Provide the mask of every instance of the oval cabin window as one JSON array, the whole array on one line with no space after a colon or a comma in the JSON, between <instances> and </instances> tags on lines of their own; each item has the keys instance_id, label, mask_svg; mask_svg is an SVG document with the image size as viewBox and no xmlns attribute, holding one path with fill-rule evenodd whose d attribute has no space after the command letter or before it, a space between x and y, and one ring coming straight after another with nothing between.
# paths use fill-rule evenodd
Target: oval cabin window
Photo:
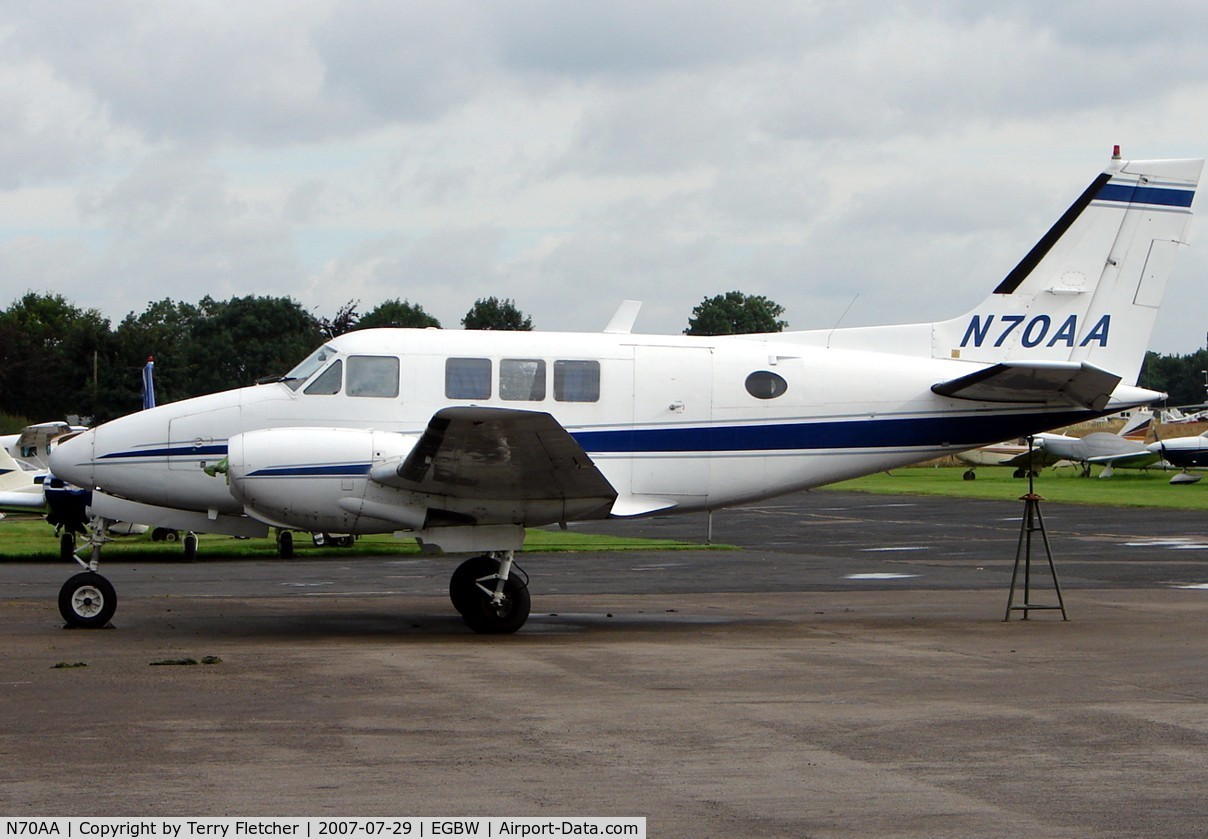
<instances>
[{"instance_id":1,"label":"oval cabin window","mask_svg":"<svg viewBox=\"0 0 1208 839\"><path fill-rule=\"evenodd\" d=\"M747 392L758 399L773 399L782 395L788 390L788 382L778 374L768 371L758 371L752 373L746 378L745 385Z\"/></svg>"}]
</instances>

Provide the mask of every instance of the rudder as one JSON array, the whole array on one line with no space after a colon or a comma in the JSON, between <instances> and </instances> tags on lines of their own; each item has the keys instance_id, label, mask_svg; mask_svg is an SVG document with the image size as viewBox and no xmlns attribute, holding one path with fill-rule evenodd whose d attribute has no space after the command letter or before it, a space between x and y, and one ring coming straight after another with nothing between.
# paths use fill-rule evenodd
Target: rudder
<instances>
[{"instance_id":1,"label":"rudder","mask_svg":"<svg viewBox=\"0 0 1208 839\"><path fill-rule=\"evenodd\" d=\"M988 363L1007 361L1084 361L1136 383L1177 248L1185 243L1195 189L1203 164L1203 160L1112 161L981 305L961 317L933 325L933 351L936 356Z\"/></svg>"}]
</instances>

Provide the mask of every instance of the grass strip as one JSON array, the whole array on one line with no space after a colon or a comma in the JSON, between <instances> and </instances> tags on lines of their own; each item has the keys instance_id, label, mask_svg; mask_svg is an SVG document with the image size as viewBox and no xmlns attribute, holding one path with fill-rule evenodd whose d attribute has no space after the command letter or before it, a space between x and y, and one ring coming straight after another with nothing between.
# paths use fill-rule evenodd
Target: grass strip
<instances>
[{"instance_id":1,"label":"grass strip","mask_svg":"<svg viewBox=\"0 0 1208 839\"><path fill-rule=\"evenodd\" d=\"M1208 481L1186 485L1170 485L1169 480L1176 473L1167 471L1117 469L1111 478L1081 477L1078 468L1063 467L1044 469L1034 481L1035 492L1046 500L1054 502L1125 507L1194 510L1208 509ZM831 490L885 494L929 495L1014 501L1028 492L1028 480L1012 477L1013 469L1001 467L978 467L975 481L962 479L967 467L923 467L899 469L838 483L825 488Z\"/></svg>"},{"instance_id":2,"label":"grass strip","mask_svg":"<svg viewBox=\"0 0 1208 839\"><path fill-rule=\"evenodd\" d=\"M654 550L701 550L727 547L674 540L598 535L572 531L528 529L523 552L531 553ZM58 541L51 527L40 519L11 517L0 522L0 562L58 561ZM421 551L412 539L396 539L390 534L360 536L352 547L316 547L305 534L295 534L294 544L296 556L302 558L397 555L418 555ZM269 559L278 556L274 538L248 539L204 534L199 537L197 559ZM149 561L180 561L183 549L180 543L153 542L148 534L134 536L118 536L104 546L104 554L107 558L142 559Z\"/></svg>"}]
</instances>

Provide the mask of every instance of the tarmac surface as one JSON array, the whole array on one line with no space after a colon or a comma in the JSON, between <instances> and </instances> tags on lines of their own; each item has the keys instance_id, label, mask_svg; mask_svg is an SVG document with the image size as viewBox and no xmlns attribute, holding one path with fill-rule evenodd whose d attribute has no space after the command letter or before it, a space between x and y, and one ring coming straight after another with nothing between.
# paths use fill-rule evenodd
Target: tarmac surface
<instances>
[{"instance_id":1,"label":"tarmac surface","mask_svg":"<svg viewBox=\"0 0 1208 839\"><path fill-rule=\"evenodd\" d=\"M522 556L533 597L533 617L515 637L478 637L467 631L447 600L450 559L396 557L317 560L102 564L120 599L112 630L63 630L54 598L72 568L60 563L0 563L0 816L378 815L646 816L650 837L1208 836L1208 517L1201 513L1041 505L1070 620L1051 610L1003 621L1023 504L817 491L714 515L713 538L740 549ZM705 516L596 524L591 529L704 541ZM1032 553L1032 604L1056 604L1042 542ZM211 656L216 663L154 665Z\"/></svg>"}]
</instances>

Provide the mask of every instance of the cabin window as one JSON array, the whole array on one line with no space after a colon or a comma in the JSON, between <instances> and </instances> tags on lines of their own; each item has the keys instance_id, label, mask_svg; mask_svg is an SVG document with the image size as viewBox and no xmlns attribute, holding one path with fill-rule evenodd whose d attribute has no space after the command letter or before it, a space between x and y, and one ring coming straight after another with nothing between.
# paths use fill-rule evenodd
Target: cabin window
<instances>
[{"instance_id":1,"label":"cabin window","mask_svg":"<svg viewBox=\"0 0 1208 839\"><path fill-rule=\"evenodd\" d=\"M599 400L600 392L600 366L598 361L558 360L554 362L554 392L555 400L561 402L595 402Z\"/></svg>"},{"instance_id":2,"label":"cabin window","mask_svg":"<svg viewBox=\"0 0 1208 839\"><path fill-rule=\"evenodd\" d=\"M788 382L778 374L768 371L757 371L749 374L745 381L745 387L748 393L758 399L774 399L784 394L788 388Z\"/></svg>"},{"instance_id":3,"label":"cabin window","mask_svg":"<svg viewBox=\"0 0 1208 839\"><path fill-rule=\"evenodd\" d=\"M511 401L541 401L545 399L546 383L546 365L544 360L524 359L503 359L500 363L499 395L501 399Z\"/></svg>"},{"instance_id":4,"label":"cabin window","mask_svg":"<svg viewBox=\"0 0 1208 839\"><path fill-rule=\"evenodd\" d=\"M333 395L340 391L342 379L342 360L336 360L309 385L305 388L304 392L309 395Z\"/></svg>"},{"instance_id":5,"label":"cabin window","mask_svg":"<svg viewBox=\"0 0 1208 839\"><path fill-rule=\"evenodd\" d=\"M350 356L348 360L348 370L346 390L347 395L357 397L395 398L399 395L399 359L395 357L363 356Z\"/></svg>"},{"instance_id":6,"label":"cabin window","mask_svg":"<svg viewBox=\"0 0 1208 839\"><path fill-rule=\"evenodd\" d=\"M446 360L445 385L445 396L451 399L490 399L492 385L491 378L491 360L483 358L450 358Z\"/></svg>"}]
</instances>

